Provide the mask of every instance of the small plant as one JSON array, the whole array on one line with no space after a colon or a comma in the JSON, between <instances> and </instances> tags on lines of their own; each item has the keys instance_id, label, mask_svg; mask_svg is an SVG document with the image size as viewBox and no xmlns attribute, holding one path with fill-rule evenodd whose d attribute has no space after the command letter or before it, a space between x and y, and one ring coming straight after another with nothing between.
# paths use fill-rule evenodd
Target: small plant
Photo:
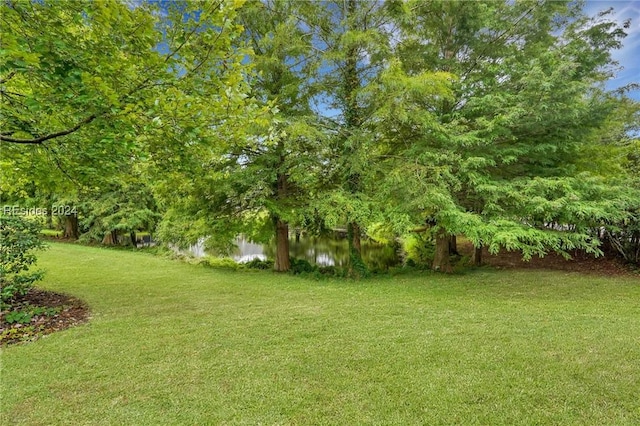
<instances>
[{"instance_id":1,"label":"small plant","mask_svg":"<svg viewBox=\"0 0 640 426\"><path fill-rule=\"evenodd\" d=\"M32 325L27 325L29 326L13 327L4 329L0 333L0 344L5 344L14 342L25 342L29 341L34 340L38 337L38 335L42 330L42 326L36 327Z\"/></svg>"},{"instance_id":2,"label":"small plant","mask_svg":"<svg viewBox=\"0 0 640 426\"><path fill-rule=\"evenodd\" d=\"M29 268L36 262L36 256L31 252L43 248L44 244L40 238L40 226L34 222L15 216L0 216L0 309L4 310L11 307L16 297L24 295L31 289L36 281L42 279L43 275L42 271L29 272Z\"/></svg>"},{"instance_id":3,"label":"small plant","mask_svg":"<svg viewBox=\"0 0 640 426\"><path fill-rule=\"evenodd\" d=\"M9 324L17 323L22 324L26 324L30 322L33 316L31 313L20 310L10 312L5 315L4 321Z\"/></svg>"},{"instance_id":4,"label":"small plant","mask_svg":"<svg viewBox=\"0 0 640 426\"><path fill-rule=\"evenodd\" d=\"M231 269L235 270L239 269L241 265L238 264L234 259L225 257L226 258L221 258L215 257L207 256L198 260L198 264L208 267L214 268Z\"/></svg>"},{"instance_id":5,"label":"small plant","mask_svg":"<svg viewBox=\"0 0 640 426\"><path fill-rule=\"evenodd\" d=\"M256 269L265 270L272 269L274 266L274 262L271 260L262 260L258 258L255 258L250 261L242 264L247 268L252 269Z\"/></svg>"},{"instance_id":6,"label":"small plant","mask_svg":"<svg viewBox=\"0 0 640 426\"><path fill-rule=\"evenodd\" d=\"M310 264L307 260L303 259L290 258L290 263L291 265L290 272L295 275L303 273L310 273L315 271L317 268Z\"/></svg>"},{"instance_id":7,"label":"small plant","mask_svg":"<svg viewBox=\"0 0 640 426\"><path fill-rule=\"evenodd\" d=\"M415 268L419 269L424 268L430 268L434 258L435 250L434 242L432 237L426 234L413 234L406 237L404 241L404 248L405 254L404 265L411 268Z\"/></svg>"},{"instance_id":8,"label":"small plant","mask_svg":"<svg viewBox=\"0 0 640 426\"><path fill-rule=\"evenodd\" d=\"M56 315L62 311L62 307L43 307L26 304L18 309L16 309L5 314L4 318L4 322L11 324L17 323L20 324L26 324L30 322L34 316L43 316L51 317Z\"/></svg>"}]
</instances>

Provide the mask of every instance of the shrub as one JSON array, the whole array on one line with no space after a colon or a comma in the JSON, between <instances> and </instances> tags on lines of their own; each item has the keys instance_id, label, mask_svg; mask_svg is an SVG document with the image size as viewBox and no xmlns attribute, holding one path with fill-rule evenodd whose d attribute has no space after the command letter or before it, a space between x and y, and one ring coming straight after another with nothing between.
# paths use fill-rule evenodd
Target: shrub
<instances>
[{"instance_id":1,"label":"shrub","mask_svg":"<svg viewBox=\"0 0 640 426\"><path fill-rule=\"evenodd\" d=\"M234 259L226 257L222 258L217 257L205 256L197 261L197 263L204 266L214 268L229 269L238 270L241 266Z\"/></svg>"},{"instance_id":2,"label":"shrub","mask_svg":"<svg viewBox=\"0 0 640 426\"><path fill-rule=\"evenodd\" d=\"M291 266L290 271L293 274L309 273L313 272L317 269L306 260L302 259L290 258L290 262Z\"/></svg>"},{"instance_id":3,"label":"shrub","mask_svg":"<svg viewBox=\"0 0 640 426\"><path fill-rule=\"evenodd\" d=\"M605 229L605 239L609 244L625 261L636 265L640 265L640 209L634 212L630 212L629 216L625 221L609 227L614 229Z\"/></svg>"},{"instance_id":4,"label":"shrub","mask_svg":"<svg viewBox=\"0 0 640 426\"><path fill-rule=\"evenodd\" d=\"M330 265L328 266L322 266L318 267L318 272L323 275L330 276L340 276L342 272L340 269L335 267L335 266Z\"/></svg>"},{"instance_id":5,"label":"shrub","mask_svg":"<svg viewBox=\"0 0 640 426\"><path fill-rule=\"evenodd\" d=\"M404 241L404 247L405 255L404 262L405 266L418 268L423 267L430 268L435 254L435 245L432 237L427 233L423 234L413 234L406 237Z\"/></svg>"},{"instance_id":6,"label":"shrub","mask_svg":"<svg viewBox=\"0 0 640 426\"><path fill-rule=\"evenodd\" d=\"M45 247L40 237L40 226L36 223L17 216L0 216L0 308L4 310L12 305L16 297L24 295L33 287L34 283L43 278L43 271L28 272L30 268L37 260L32 251Z\"/></svg>"},{"instance_id":7,"label":"shrub","mask_svg":"<svg viewBox=\"0 0 640 426\"><path fill-rule=\"evenodd\" d=\"M253 269L257 269L264 270L273 269L275 263L271 260L262 260L258 258L255 258L243 264L246 268Z\"/></svg>"}]
</instances>

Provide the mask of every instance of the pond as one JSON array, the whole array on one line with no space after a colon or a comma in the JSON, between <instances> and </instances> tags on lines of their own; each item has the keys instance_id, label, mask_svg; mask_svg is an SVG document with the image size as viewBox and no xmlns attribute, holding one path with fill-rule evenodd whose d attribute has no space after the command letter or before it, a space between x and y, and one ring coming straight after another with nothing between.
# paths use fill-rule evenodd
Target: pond
<instances>
[{"instance_id":1,"label":"pond","mask_svg":"<svg viewBox=\"0 0 640 426\"><path fill-rule=\"evenodd\" d=\"M324 266L346 267L348 263L348 243L347 238L326 236L303 236L298 239L290 239L290 256L299 259L304 259L313 265ZM370 269L385 269L400 262L395 246L379 244L367 239L362 239L362 258ZM233 259L240 263L246 262L256 259L264 260L275 258L275 242L264 244L255 243L240 236L236 241L237 250L231 255ZM204 246L204 239L201 239L198 243L190 248L190 252L198 258L207 255Z\"/></svg>"}]
</instances>

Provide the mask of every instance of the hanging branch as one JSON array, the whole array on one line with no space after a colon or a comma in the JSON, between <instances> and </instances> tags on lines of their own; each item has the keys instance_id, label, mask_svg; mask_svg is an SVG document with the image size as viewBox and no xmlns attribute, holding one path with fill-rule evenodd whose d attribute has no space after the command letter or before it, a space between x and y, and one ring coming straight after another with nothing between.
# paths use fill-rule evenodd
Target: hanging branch
<instances>
[{"instance_id":1,"label":"hanging branch","mask_svg":"<svg viewBox=\"0 0 640 426\"><path fill-rule=\"evenodd\" d=\"M29 139L24 139L14 138L0 133L0 141L22 144L41 144L46 141L52 139L70 134L78 130L83 126L90 123L98 117L95 115L91 115L81 121L73 127L65 130L53 133L35 138Z\"/></svg>"}]
</instances>

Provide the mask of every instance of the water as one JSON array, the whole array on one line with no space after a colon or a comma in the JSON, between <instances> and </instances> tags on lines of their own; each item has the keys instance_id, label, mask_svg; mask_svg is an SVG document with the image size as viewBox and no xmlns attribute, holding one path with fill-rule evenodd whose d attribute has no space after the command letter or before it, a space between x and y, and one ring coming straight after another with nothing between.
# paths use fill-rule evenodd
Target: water
<instances>
[{"instance_id":1,"label":"water","mask_svg":"<svg viewBox=\"0 0 640 426\"><path fill-rule=\"evenodd\" d=\"M301 236L299 241L290 238L290 256L299 259L304 259L313 265L326 266L347 267L349 258L348 249L348 242L346 238L323 236L319 237L309 236ZM385 269L390 266L398 264L399 260L396 249L392 246L375 243L369 240L362 240L362 258L369 268L376 269ZM267 244L260 244L252 242L240 236L236 241L237 249L232 255L233 259L241 263L257 259L263 260L275 258L276 247L274 242ZM190 248L190 252L197 257L202 257L208 254L204 248L204 237L198 243Z\"/></svg>"}]
</instances>

